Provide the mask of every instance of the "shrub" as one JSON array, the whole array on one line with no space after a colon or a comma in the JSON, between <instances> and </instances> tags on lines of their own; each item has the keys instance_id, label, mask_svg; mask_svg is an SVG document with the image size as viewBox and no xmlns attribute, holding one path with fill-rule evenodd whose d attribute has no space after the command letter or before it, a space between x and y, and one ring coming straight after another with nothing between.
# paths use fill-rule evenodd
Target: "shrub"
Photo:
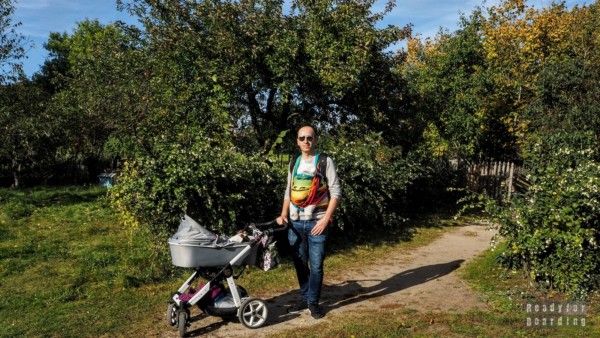
<instances>
[{"instance_id":1,"label":"shrub","mask_svg":"<svg viewBox=\"0 0 600 338\"><path fill-rule=\"evenodd\" d=\"M418 162L422 169L419 173L419 176L409 186L408 191L407 210L414 213L425 212L450 212L455 209L459 200L465 196L466 190L463 188L466 184L465 166L466 162L462 161L458 162L453 165L450 160L444 157L436 157L427 152L420 150L418 154L419 158Z\"/></svg>"},{"instance_id":2,"label":"shrub","mask_svg":"<svg viewBox=\"0 0 600 338\"><path fill-rule=\"evenodd\" d=\"M113 203L130 224L145 224L158 234L164 231L172 232L176 229L180 217L186 212L193 218L208 228L218 232L228 233L234 231L237 223L272 218L278 214L281 200L284 173L278 173L259 157L242 155L234 147L206 137L199 136L187 146L178 143L158 144L154 147L154 157L142 156L127 162L117 185L111 192Z\"/></svg>"},{"instance_id":3,"label":"shrub","mask_svg":"<svg viewBox=\"0 0 600 338\"><path fill-rule=\"evenodd\" d=\"M529 271L531 278L544 285L573 293L578 293L598 287L600 275L600 250L598 246L600 239L600 164L597 160L597 147L578 149L566 142L556 142L558 136L549 138L534 145L530 154L528 163L530 188L524 195L515 197L510 205L500 213L500 233L506 240L508 249L503 257L503 262L513 268L524 267Z\"/></svg>"},{"instance_id":4,"label":"shrub","mask_svg":"<svg viewBox=\"0 0 600 338\"><path fill-rule=\"evenodd\" d=\"M387 146L379 133L369 133L358 139L353 134L351 138L342 134L334 139L324 140L322 147L335 161L342 186L342 200L336 218L339 226L344 232L353 236L367 235L373 231L392 228L401 226L406 219L399 213L405 201L407 186L418 176L419 166L410 158L406 158L402 156L400 149Z\"/></svg>"},{"instance_id":5,"label":"shrub","mask_svg":"<svg viewBox=\"0 0 600 338\"><path fill-rule=\"evenodd\" d=\"M131 265L144 265L142 269L131 269L129 279L124 283L134 285L140 280L149 281L169 273L170 265L166 239L175 231L181 216L186 213L211 230L223 233L232 233L239 223L272 219L279 214L285 186L286 172L289 168L287 163L280 167L271 166L258 156L242 154L238 149L220 140L199 136L189 144L169 142L156 144L152 150L154 156L141 156L127 162L116 186L110 190L111 202L125 222L135 229L132 233L134 241L148 241L143 252L131 253ZM343 196L336 218L343 232L354 238L379 229L387 229L401 226L404 219L399 213L405 197L406 187L416 176L418 166L410 159L403 158L397 149L386 146L379 134L369 134L359 140L349 141L343 134L334 140L324 141L323 148L335 161L342 184Z\"/></svg>"}]
</instances>

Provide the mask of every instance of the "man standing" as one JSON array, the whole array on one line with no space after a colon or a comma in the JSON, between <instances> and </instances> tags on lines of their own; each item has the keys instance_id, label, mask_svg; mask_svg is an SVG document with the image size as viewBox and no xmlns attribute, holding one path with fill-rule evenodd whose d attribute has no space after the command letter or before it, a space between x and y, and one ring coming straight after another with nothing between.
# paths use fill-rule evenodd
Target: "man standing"
<instances>
[{"instance_id":1,"label":"man standing","mask_svg":"<svg viewBox=\"0 0 600 338\"><path fill-rule=\"evenodd\" d=\"M299 304L298 310L308 307L313 318L318 319L323 317L324 313L319 304L323 278L323 265L328 228L341 195L341 189L334 162L330 157L316 152L317 136L312 126L303 126L297 132L297 144L301 152L300 156L292 160L288 173L287 184L281 214L276 220L280 225L288 222L288 216L292 224L288 231L288 238L292 251L292 255L300 288L304 303Z\"/></svg>"}]
</instances>

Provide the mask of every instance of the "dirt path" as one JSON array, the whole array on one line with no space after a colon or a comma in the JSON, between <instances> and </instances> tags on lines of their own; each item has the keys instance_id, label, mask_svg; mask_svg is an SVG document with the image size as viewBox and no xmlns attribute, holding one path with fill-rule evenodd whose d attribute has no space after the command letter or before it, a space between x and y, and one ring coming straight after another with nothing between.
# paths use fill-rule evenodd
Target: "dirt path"
<instances>
[{"instance_id":1,"label":"dirt path","mask_svg":"<svg viewBox=\"0 0 600 338\"><path fill-rule=\"evenodd\" d=\"M484 309L486 306L463 280L456 275L456 269L487 248L494 233L480 225L469 225L454 229L437 240L408 254L404 254L391 252L386 260L373 262L360 271L349 271L347 275L340 279L327 279L327 273L322 294L322 304L327 314L321 321L330 320L332 314L353 310L405 307L425 312L461 312L476 308ZM286 309L298 300L297 290L286 293L267 300L270 312L268 326L255 330L247 329L237 322L224 322L217 318L205 318L193 322L188 332L190 336L230 337L235 336L263 336L285 330L309 326L318 322L311 318L307 310L302 313L288 314ZM163 336L175 336L174 331L167 331Z\"/></svg>"}]
</instances>

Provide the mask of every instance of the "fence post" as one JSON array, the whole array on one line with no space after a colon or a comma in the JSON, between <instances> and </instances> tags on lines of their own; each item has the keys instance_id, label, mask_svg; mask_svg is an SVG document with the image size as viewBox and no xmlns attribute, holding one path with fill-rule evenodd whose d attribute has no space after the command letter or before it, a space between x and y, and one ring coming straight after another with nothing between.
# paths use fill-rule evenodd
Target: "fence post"
<instances>
[{"instance_id":1,"label":"fence post","mask_svg":"<svg viewBox=\"0 0 600 338\"><path fill-rule=\"evenodd\" d=\"M507 200L510 201L511 197L512 190L513 184L514 168L514 164L515 163L511 162L509 168L509 174L507 188Z\"/></svg>"}]
</instances>

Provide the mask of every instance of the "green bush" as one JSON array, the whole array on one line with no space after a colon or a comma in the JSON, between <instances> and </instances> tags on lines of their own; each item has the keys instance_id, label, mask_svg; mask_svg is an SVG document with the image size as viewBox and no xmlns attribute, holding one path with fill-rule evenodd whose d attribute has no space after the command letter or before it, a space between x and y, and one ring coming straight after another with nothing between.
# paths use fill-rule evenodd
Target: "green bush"
<instances>
[{"instance_id":1,"label":"green bush","mask_svg":"<svg viewBox=\"0 0 600 338\"><path fill-rule=\"evenodd\" d=\"M180 218L185 212L208 228L221 233L232 233L238 223L270 219L279 213L282 194L284 174L271 167L260 158L241 154L234 147L207 137L199 136L187 145L176 143L162 143L155 145L153 150L154 156L142 156L127 162L119 181L110 194L114 205L131 224L143 224L160 236L172 233L176 228Z\"/></svg>"},{"instance_id":2,"label":"green bush","mask_svg":"<svg viewBox=\"0 0 600 338\"><path fill-rule=\"evenodd\" d=\"M354 236L368 235L373 231L398 227L406 220L401 213L406 197L407 186L418 177L419 167L414 160L402 156L400 149L387 146L380 134L374 133L367 134L357 139L354 134L346 136L343 132L334 139L325 139L321 148L334 159L342 186L342 202L336 215L337 222L344 233Z\"/></svg>"},{"instance_id":3,"label":"green bush","mask_svg":"<svg viewBox=\"0 0 600 338\"><path fill-rule=\"evenodd\" d=\"M559 136L550 137L533 145L528 158L529 180L531 185L526 193L513 199L508 207L500 213L500 233L506 240L508 249L503 257L503 262L514 268L523 267L529 271L531 278L543 285L573 293L578 293L597 288L600 277L600 249L598 245L600 238L600 163L598 159L597 146L592 148L578 148L566 141L560 142Z\"/></svg>"},{"instance_id":4,"label":"green bush","mask_svg":"<svg viewBox=\"0 0 600 338\"><path fill-rule=\"evenodd\" d=\"M285 172L279 172L257 156L244 155L226 141L199 134L189 142L157 142L153 147L151 156L140 156L127 162L119 178L119 183L109 191L111 202L125 223L131 228L129 240L137 243L139 250L130 253L128 260L129 270L122 282L128 287L163 278L173 272L168 251L167 238L176 231L180 218L186 213L210 230L223 234L232 234L241 223L273 219L279 214L283 192L283 183Z\"/></svg>"},{"instance_id":5,"label":"green bush","mask_svg":"<svg viewBox=\"0 0 600 338\"><path fill-rule=\"evenodd\" d=\"M118 184L110 192L113 204L127 223L139 228L141 224L155 236L154 260L168 262L165 239L176 230L179 218L185 212L210 229L223 233L231 233L239 223L270 219L279 214L284 190L287 166L273 167L257 156L241 154L234 146L224 146L223 142L200 136L190 144L172 143L157 144L153 150L154 157L141 157L127 162ZM357 140L339 134L335 139L324 139L321 149L328 153L335 161L342 184L342 201L336 216L337 222L342 231L352 236L367 234L373 230L398 227L405 221L400 212L406 197L406 188L418 175L419 167L414 160L403 157L399 149L388 147L379 134L369 134Z\"/></svg>"}]
</instances>

